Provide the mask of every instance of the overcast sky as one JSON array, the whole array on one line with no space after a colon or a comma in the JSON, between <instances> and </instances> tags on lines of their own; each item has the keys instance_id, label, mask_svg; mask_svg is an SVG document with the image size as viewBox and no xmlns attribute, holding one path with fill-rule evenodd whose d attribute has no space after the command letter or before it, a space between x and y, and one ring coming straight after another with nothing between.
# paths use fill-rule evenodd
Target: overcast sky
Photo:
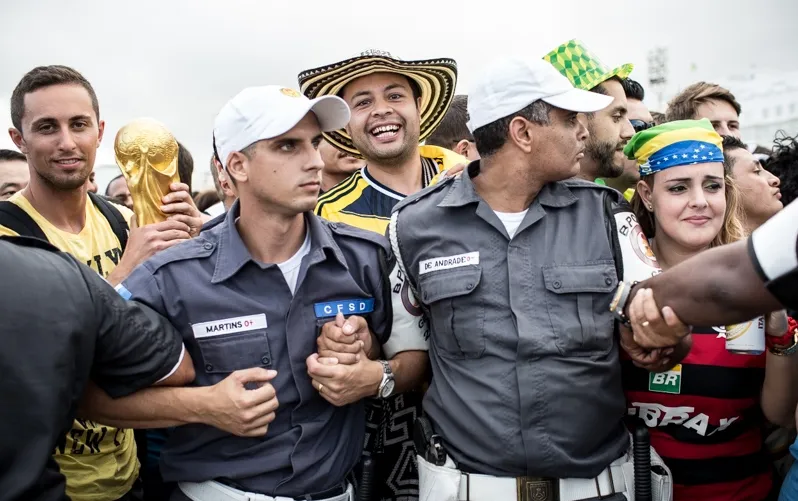
<instances>
[{"instance_id":1,"label":"overcast sky","mask_svg":"<svg viewBox=\"0 0 798 501\"><path fill-rule=\"evenodd\" d=\"M113 163L113 140L118 129L133 118L149 116L162 120L193 153L199 169L205 169L211 153L212 120L224 102L246 86L274 84L296 87L296 74L305 69L346 58L371 47L386 50L404 59L451 57L458 61L460 77L457 92L464 93L482 65L501 54L527 54L539 57L569 38L580 38L609 65L631 62L637 65L632 77L647 85L646 54L659 45L669 49L669 75L672 91L699 79L716 79L751 69L798 69L798 0L547 0L401 0L387 3L371 0L304 1L248 0L144 0L128 1L78 0L2 0L0 39L0 127L9 127L8 98L21 76L36 65L65 64L80 70L96 88L107 133L97 163ZM0 148L13 145L5 132L0 135ZM657 106L656 97L650 95L649 106Z\"/></svg>"}]
</instances>

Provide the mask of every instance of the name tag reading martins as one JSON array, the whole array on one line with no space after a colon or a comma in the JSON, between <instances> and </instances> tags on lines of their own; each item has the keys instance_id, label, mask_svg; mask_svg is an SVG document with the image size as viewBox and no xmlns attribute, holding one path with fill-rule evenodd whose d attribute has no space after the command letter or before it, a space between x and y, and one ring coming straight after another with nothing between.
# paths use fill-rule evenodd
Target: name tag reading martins
<instances>
[{"instance_id":1,"label":"name tag reading martins","mask_svg":"<svg viewBox=\"0 0 798 501\"><path fill-rule=\"evenodd\" d=\"M422 275L429 272L479 264L479 252L472 252L468 253L445 257L435 258L422 261L419 264L419 274Z\"/></svg>"},{"instance_id":2,"label":"name tag reading martins","mask_svg":"<svg viewBox=\"0 0 798 501\"><path fill-rule=\"evenodd\" d=\"M211 337L235 333L267 328L267 322L265 314L258 314L254 315L244 316L193 324L192 329L196 338Z\"/></svg>"}]
</instances>

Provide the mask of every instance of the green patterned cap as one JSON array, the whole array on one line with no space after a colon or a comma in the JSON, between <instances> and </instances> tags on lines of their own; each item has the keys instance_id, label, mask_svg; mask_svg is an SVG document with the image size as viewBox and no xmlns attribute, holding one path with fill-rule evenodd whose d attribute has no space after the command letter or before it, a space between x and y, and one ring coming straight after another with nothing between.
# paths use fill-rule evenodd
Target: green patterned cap
<instances>
[{"instance_id":1,"label":"green patterned cap","mask_svg":"<svg viewBox=\"0 0 798 501\"><path fill-rule=\"evenodd\" d=\"M625 64L614 69L609 68L579 40L573 39L561 45L542 58L549 62L577 88L584 90L590 90L612 77L627 78L634 68L634 64Z\"/></svg>"}]
</instances>

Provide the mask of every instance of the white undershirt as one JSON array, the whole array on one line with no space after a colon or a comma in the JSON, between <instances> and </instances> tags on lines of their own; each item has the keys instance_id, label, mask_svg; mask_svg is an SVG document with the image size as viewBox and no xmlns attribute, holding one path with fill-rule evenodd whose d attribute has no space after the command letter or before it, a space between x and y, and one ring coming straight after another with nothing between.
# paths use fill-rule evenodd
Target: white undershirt
<instances>
[{"instance_id":1,"label":"white undershirt","mask_svg":"<svg viewBox=\"0 0 798 501\"><path fill-rule=\"evenodd\" d=\"M497 216L503 224L510 238L512 239L528 211L528 209L522 212L514 213L509 213L494 211Z\"/></svg>"},{"instance_id":2,"label":"white undershirt","mask_svg":"<svg viewBox=\"0 0 798 501\"><path fill-rule=\"evenodd\" d=\"M308 231L302 245L296 253L290 258L282 263L277 264L283 274L287 284L293 295L296 289L297 281L303 257L309 254L311 247L310 232Z\"/></svg>"}]
</instances>

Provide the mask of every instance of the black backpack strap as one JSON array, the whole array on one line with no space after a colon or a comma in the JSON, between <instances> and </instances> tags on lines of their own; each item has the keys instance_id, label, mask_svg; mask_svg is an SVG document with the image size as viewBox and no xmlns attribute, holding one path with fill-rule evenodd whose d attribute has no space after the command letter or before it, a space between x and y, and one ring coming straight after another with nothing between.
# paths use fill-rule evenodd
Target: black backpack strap
<instances>
[{"instance_id":1,"label":"black backpack strap","mask_svg":"<svg viewBox=\"0 0 798 501\"><path fill-rule=\"evenodd\" d=\"M129 227L127 222L121 212L111 203L101 196L88 192L89 197L93 203L106 219L109 223L113 231L120 243L120 247L123 253L127 244Z\"/></svg>"},{"instance_id":2,"label":"black backpack strap","mask_svg":"<svg viewBox=\"0 0 798 501\"><path fill-rule=\"evenodd\" d=\"M616 272L619 282L624 280L623 254L621 249L621 245L619 241L617 225L615 217L616 211L611 197L605 195L604 200L605 226L610 244L615 264Z\"/></svg>"},{"instance_id":3,"label":"black backpack strap","mask_svg":"<svg viewBox=\"0 0 798 501\"><path fill-rule=\"evenodd\" d=\"M10 229L21 236L37 238L46 242L49 242L48 238L40 227L27 212L12 202L6 201L0 202L0 225Z\"/></svg>"}]
</instances>

